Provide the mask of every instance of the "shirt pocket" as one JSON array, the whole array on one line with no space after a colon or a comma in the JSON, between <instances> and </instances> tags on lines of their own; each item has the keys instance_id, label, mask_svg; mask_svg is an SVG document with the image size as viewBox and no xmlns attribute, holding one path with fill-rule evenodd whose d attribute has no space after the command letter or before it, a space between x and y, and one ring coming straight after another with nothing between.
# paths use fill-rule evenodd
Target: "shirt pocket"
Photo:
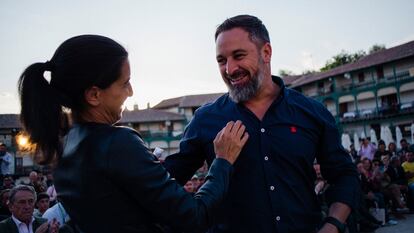
<instances>
[{"instance_id":1,"label":"shirt pocket","mask_svg":"<svg viewBox=\"0 0 414 233\"><path fill-rule=\"evenodd\" d=\"M318 142L318 132L311 128L306 128L302 126L295 124L275 124L270 126L270 130L268 130L269 137L264 139L269 141L272 146L272 150L274 150L278 155L282 156L286 159L296 161L300 160L304 160L309 163L313 163L313 161L317 152Z\"/></svg>"}]
</instances>

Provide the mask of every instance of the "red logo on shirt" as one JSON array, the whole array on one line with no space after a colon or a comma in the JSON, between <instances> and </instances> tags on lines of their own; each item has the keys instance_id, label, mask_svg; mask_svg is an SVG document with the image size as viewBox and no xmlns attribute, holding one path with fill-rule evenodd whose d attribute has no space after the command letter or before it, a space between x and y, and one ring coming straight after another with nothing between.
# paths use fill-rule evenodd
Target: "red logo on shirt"
<instances>
[{"instance_id":1,"label":"red logo on shirt","mask_svg":"<svg viewBox=\"0 0 414 233\"><path fill-rule=\"evenodd\" d=\"M297 128L295 126L291 126L290 129L291 133L296 133L297 132Z\"/></svg>"}]
</instances>

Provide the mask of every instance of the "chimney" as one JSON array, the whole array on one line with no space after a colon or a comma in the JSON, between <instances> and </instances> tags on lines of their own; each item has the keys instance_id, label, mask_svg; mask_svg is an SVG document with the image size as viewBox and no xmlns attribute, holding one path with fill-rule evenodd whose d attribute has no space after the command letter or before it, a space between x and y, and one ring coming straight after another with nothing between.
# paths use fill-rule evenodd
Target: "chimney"
<instances>
[{"instance_id":1,"label":"chimney","mask_svg":"<svg viewBox=\"0 0 414 233\"><path fill-rule=\"evenodd\" d=\"M148 109L152 108L150 106L150 102L148 102L147 105L147 109Z\"/></svg>"},{"instance_id":2,"label":"chimney","mask_svg":"<svg viewBox=\"0 0 414 233\"><path fill-rule=\"evenodd\" d=\"M140 110L139 109L138 104L134 104L133 106L133 110L136 111Z\"/></svg>"}]
</instances>

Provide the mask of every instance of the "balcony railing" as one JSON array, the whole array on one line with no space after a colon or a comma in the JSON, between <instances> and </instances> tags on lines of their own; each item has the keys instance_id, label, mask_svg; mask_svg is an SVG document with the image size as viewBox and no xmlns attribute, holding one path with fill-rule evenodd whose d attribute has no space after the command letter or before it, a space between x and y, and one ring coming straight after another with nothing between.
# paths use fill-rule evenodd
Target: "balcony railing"
<instances>
[{"instance_id":1,"label":"balcony railing","mask_svg":"<svg viewBox=\"0 0 414 233\"><path fill-rule=\"evenodd\" d=\"M375 81L372 81L372 80L360 83L358 83L343 85L337 89L340 91L343 92L348 92L354 89L361 89L369 87L372 87L378 84L387 83L399 82L405 80L413 78L410 74L409 71L401 71L403 72L399 72L394 76L395 75L386 76Z\"/></svg>"},{"instance_id":2,"label":"balcony railing","mask_svg":"<svg viewBox=\"0 0 414 233\"><path fill-rule=\"evenodd\" d=\"M342 113L340 115L340 121L343 122L351 122L361 120L366 120L382 118L387 117L391 117L397 115L414 113L414 100L413 102L409 102L400 104L394 104L390 106L384 106L380 107L377 109L362 109L358 111L354 111Z\"/></svg>"}]
</instances>

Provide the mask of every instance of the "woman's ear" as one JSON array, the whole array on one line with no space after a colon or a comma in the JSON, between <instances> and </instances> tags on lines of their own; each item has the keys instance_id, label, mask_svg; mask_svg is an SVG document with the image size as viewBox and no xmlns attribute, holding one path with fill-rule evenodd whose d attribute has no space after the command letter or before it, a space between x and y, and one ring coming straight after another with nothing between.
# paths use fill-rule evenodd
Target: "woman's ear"
<instances>
[{"instance_id":1,"label":"woman's ear","mask_svg":"<svg viewBox=\"0 0 414 233\"><path fill-rule=\"evenodd\" d=\"M100 98L99 98L101 93L101 89L95 86L92 86L92 87L85 90L84 95L86 103L92 106L98 106L100 103Z\"/></svg>"}]
</instances>

